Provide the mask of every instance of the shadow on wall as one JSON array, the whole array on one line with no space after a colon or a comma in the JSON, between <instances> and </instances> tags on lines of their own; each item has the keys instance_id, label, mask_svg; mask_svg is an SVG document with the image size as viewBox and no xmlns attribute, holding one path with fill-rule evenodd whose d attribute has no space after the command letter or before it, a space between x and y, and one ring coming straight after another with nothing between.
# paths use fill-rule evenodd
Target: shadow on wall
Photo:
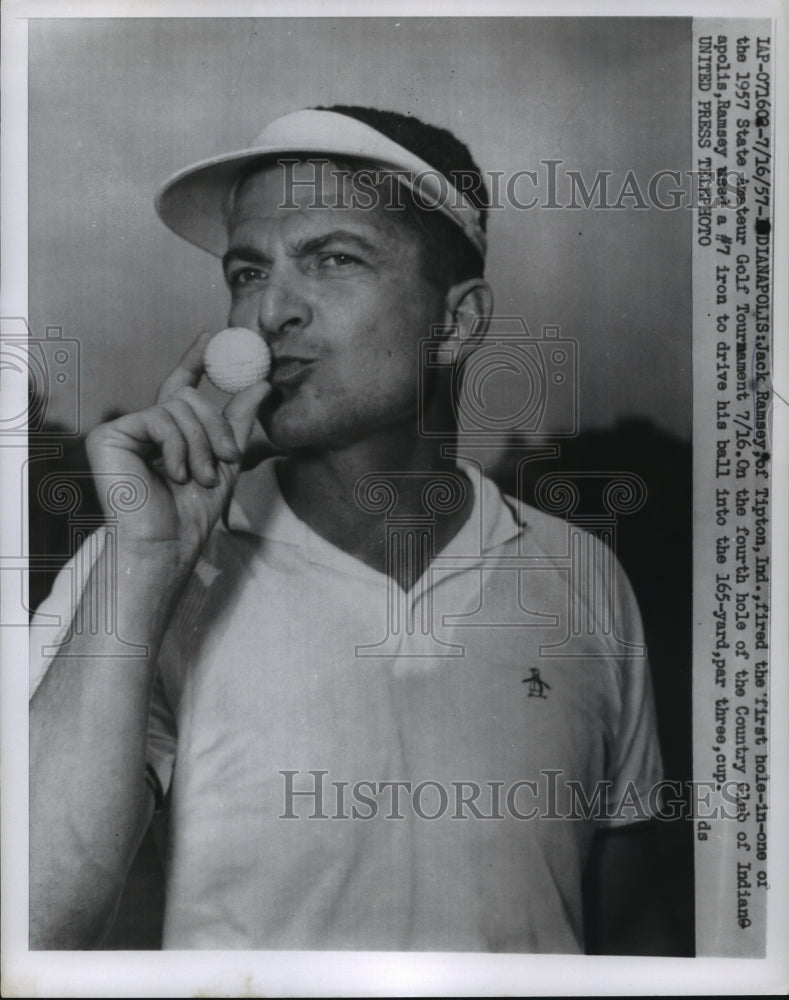
<instances>
[{"instance_id":1,"label":"shadow on wall","mask_svg":"<svg viewBox=\"0 0 789 1000\"><path fill-rule=\"evenodd\" d=\"M660 430L648 421L631 419L605 431L587 432L560 444L558 457L534 460L523 467L519 478L518 463L523 454L516 441L492 473L502 490L540 507L534 488L543 476L559 472L579 483L579 501L572 517L582 519L599 511L599 476L624 472L641 478L646 488L646 499L641 508L616 520L616 552L633 585L641 608L650 656L666 777L684 783L692 778L692 663L691 640L692 580L692 455L690 445ZM97 495L85 477L88 467L83 440L58 439L58 427L50 427L45 442L62 444L60 458L42 458L30 463L30 552L38 564L30 573L30 608L35 608L46 595L57 572L69 556L73 511L58 511L42 505L38 487L47 477L58 476L79 482L80 499L79 515L88 523L99 523L101 516ZM132 868L114 926L103 946L107 949L155 949L160 947L164 892L161 825L148 832ZM670 906L674 920L674 939L664 954L687 955L694 954L693 859L693 823L685 820L662 824ZM244 464L255 464L261 455Z\"/></svg>"},{"instance_id":2,"label":"shadow on wall","mask_svg":"<svg viewBox=\"0 0 789 1000\"><path fill-rule=\"evenodd\" d=\"M571 517L592 530L601 513L601 482L615 480L617 472L642 480L646 493L641 508L616 517L615 551L634 588L642 614L652 674L665 776L686 788L692 771L692 446L643 419L620 420L612 429L585 432L570 440L540 442L559 445L558 457L534 460L518 468L524 453L516 441L491 474L502 490L534 506L546 508L538 486L545 475L573 482L578 490L578 501ZM691 819L661 824L670 905L675 924L677 954L694 955L694 911L693 828ZM689 810L689 795L684 792L684 807Z\"/></svg>"}]
</instances>

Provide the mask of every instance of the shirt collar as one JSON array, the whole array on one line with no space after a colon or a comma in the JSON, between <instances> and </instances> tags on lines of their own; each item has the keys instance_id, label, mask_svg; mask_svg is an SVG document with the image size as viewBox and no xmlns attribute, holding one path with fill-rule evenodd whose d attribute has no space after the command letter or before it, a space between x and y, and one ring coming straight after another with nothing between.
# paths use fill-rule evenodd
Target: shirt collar
<instances>
[{"instance_id":1,"label":"shirt collar","mask_svg":"<svg viewBox=\"0 0 789 1000\"><path fill-rule=\"evenodd\" d=\"M303 543L306 534L312 530L295 515L284 499L280 490L276 472L277 465L285 460L281 457L267 457L254 467L241 473L224 521L228 529L249 533L274 540L297 545Z\"/></svg>"},{"instance_id":2,"label":"shirt collar","mask_svg":"<svg viewBox=\"0 0 789 1000\"><path fill-rule=\"evenodd\" d=\"M267 539L299 546L313 559L324 543L309 526L295 515L284 499L280 490L276 470L283 457L268 457L253 468L242 473L225 517L225 525L229 530L250 533ZM525 527L527 507L509 498L505 499L495 483L484 475L480 465L459 458L457 464L471 482L474 498L470 516L443 552L442 556L461 556L465 558L486 554L517 537Z\"/></svg>"}]
</instances>

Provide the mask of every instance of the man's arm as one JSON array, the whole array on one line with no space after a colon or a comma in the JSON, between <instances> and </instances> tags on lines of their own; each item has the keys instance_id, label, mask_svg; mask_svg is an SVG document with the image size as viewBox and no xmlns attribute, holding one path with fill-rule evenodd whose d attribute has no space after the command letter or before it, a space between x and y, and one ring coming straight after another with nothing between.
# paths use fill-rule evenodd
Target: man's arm
<instances>
[{"instance_id":1,"label":"man's arm","mask_svg":"<svg viewBox=\"0 0 789 1000\"><path fill-rule=\"evenodd\" d=\"M659 820L650 820L600 830L596 833L584 880L584 917L587 954L607 955L674 955L687 954L688 950L681 938L681 927L672 917L668 888L666 846Z\"/></svg>"},{"instance_id":2,"label":"man's arm","mask_svg":"<svg viewBox=\"0 0 789 1000\"><path fill-rule=\"evenodd\" d=\"M101 638L86 631L69 642L69 656L54 659L33 697L30 706L30 948L88 948L98 944L112 917L130 865L153 811L153 798L144 781L149 706L157 653L166 624L169 586L155 566L135 566L128 560L117 575L120 582L126 577L136 582L118 591L118 632L148 646L147 657L129 658L101 655ZM102 606L106 582L97 566L88 579L81 602L84 608Z\"/></svg>"},{"instance_id":3,"label":"man's arm","mask_svg":"<svg viewBox=\"0 0 789 1000\"><path fill-rule=\"evenodd\" d=\"M144 780L149 711L158 650L177 602L210 533L231 495L254 417L269 388L263 382L234 396L222 414L196 392L206 337L200 337L161 389L158 405L99 427L87 439L92 471L121 480L133 476L144 484L146 502L116 518L117 555L115 579L107 580L101 558L91 572L80 600L85 608L106 606L108 586L113 588L117 631L126 641L147 647L145 657L107 656L101 629L71 636L67 655L54 658L30 703L30 947L67 950L97 945L113 914L129 867L152 814L152 802Z\"/></svg>"}]
</instances>

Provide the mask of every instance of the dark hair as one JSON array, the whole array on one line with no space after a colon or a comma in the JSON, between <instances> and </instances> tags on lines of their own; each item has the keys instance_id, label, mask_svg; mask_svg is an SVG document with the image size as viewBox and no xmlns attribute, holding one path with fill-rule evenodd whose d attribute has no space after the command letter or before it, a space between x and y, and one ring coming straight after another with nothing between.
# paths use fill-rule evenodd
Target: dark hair
<instances>
[{"instance_id":1,"label":"dark hair","mask_svg":"<svg viewBox=\"0 0 789 1000\"><path fill-rule=\"evenodd\" d=\"M467 146L446 129L430 125L411 115L359 106L335 105L329 107L319 106L314 109L344 114L370 126L422 159L456 186L480 213L480 226L485 231L487 219L487 192L482 175ZM475 277L481 277L484 272L484 259L455 222L439 211L426 211L409 191L403 190L403 221L418 233L423 243L424 261L428 278L440 285L450 285Z\"/></svg>"}]
</instances>

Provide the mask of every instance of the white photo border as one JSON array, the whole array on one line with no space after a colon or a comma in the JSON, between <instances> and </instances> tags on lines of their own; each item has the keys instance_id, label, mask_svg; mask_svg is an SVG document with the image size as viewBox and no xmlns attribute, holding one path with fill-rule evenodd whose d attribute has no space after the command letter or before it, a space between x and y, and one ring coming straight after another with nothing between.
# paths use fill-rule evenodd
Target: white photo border
<instances>
[{"instance_id":1,"label":"white photo border","mask_svg":"<svg viewBox=\"0 0 789 1000\"><path fill-rule=\"evenodd\" d=\"M772 545L773 559L771 641L773 670L772 717L771 887L768 905L768 943L766 959L669 959L512 955L284 952L58 953L27 951L27 673L27 641L22 629L0 629L2 672L2 990L4 996L203 996L522 995L736 994L785 992L789 986L786 942L789 938L789 874L779 848L789 829L789 809L786 792L789 758L789 733L784 723L789 705L789 680L786 617L777 611L789 606L787 511L789 507L789 335L789 305L784 277L789 265L789 211L787 101L789 94L787 19L785 4L768 2L662 3L541 3L422 2L376 4L374 16L580 16L601 15L774 17L777 60L776 163L774 299L775 389ZM294 4L208 0L120 3L104 0L35 3L7 0L2 11L2 316L27 315L26 18L47 17L162 17L371 16L370 4L305 2ZM8 514L19 502L19 491L12 488L7 449L0 448L3 533L20 523ZM14 595L0 592L0 623ZM18 412L18 401L6 398L0 404Z\"/></svg>"}]
</instances>

